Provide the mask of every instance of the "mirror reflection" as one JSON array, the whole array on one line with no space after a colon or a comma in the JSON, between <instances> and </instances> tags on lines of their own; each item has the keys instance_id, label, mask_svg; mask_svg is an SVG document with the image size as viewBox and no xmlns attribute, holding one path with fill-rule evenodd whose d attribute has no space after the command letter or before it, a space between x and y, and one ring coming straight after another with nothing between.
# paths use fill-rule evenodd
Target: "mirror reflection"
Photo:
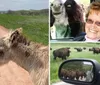
<instances>
[{"instance_id":1,"label":"mirror reflection","mask_svg":"<svg viewBox=\"0 0 100 85\"><path fill-rule=\"evenodd\" d=\"M63 65L60 72L60 77L66 80L69 80L67 79L72 80L80 81L91 82L92 81L94 76L93 75L93 64L91 62L83 61L71 61L73 62L68 62L64 64Z\"/></svg>"}]
</instances>

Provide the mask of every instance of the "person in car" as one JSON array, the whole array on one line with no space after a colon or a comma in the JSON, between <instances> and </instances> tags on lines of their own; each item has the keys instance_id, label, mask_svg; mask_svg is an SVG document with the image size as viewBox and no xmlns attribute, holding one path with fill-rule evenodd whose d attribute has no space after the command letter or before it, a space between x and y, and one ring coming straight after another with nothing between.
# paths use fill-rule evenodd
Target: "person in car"
<instances>
[{"instance_id":1,"label":"person in car","mask_svg":"<svg viewBox=\"0 0 100 85\"><path fill-rule=\"evenodd\" d=\"M86 15L86 19L85 30L86 34L83 36L81 36L74 38L74 41L81 41L92 42L96 42L100 41L100 1L96 1L98 2L92 2L89 7L88 10L87 14Z\"/></svg>"}]
</instances>

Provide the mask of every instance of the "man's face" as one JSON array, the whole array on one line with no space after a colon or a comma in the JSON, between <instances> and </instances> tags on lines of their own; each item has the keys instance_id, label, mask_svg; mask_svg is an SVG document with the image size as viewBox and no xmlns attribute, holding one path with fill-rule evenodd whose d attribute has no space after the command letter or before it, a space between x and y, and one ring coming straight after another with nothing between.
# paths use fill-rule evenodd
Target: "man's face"
<instances>
[{"instance_id":1,"label":"man's face","mask_svg":"<svg viewBox=\"0 0 100 85\"><path fill-rule=\"evenodd\" d=\"M87 21L85 27L86 34L88 38L93 40L98 39L100 39L100 13L96 14L97 13L93 13L89 14L89 15L87 19Z\"/></svg>"}]
</instances>

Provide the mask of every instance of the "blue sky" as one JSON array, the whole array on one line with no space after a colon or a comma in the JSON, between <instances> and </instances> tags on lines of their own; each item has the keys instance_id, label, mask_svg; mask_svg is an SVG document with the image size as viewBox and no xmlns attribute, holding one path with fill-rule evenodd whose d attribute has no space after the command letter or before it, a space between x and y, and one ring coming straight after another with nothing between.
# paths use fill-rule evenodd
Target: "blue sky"
<instances>
[{"instance_id":1,"label":"blue sky","mask_svg":"<svg viewBox=\"0 0 100 85\"><path fill-rule=\"evenodd\" d=\"M33 9L37 10L42 9L49 8L49 0L0 0L0 11L13 10L20 10L24 9L28 10L29 9Z\"/></svg>"}]
</instances>

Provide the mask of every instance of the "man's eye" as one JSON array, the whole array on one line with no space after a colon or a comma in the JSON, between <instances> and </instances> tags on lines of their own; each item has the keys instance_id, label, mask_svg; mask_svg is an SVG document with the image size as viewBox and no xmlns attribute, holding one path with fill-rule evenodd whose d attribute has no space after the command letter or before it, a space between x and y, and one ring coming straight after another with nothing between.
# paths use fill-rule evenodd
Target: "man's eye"
<instances>
[{"instance_id":1,"label":"man's eye","mask_svg":"<svg viewBox=\"0 0 100 85\"><path fill-rule=\"evenodd\" d=\"M98 26L100 26L100 22L99 23L98 21L94 23Z\"/></svg>"},{"instance_id":2,"label":"man's eye","mask_svg":"<svg viewBox=\"0 0 100 85\"><path fill-rule=\"evenodd\" d=\"M91 19L87 19L87 21L86 22L90 24L94 23L93 22Z\"/></svg>"}]
</instances>

